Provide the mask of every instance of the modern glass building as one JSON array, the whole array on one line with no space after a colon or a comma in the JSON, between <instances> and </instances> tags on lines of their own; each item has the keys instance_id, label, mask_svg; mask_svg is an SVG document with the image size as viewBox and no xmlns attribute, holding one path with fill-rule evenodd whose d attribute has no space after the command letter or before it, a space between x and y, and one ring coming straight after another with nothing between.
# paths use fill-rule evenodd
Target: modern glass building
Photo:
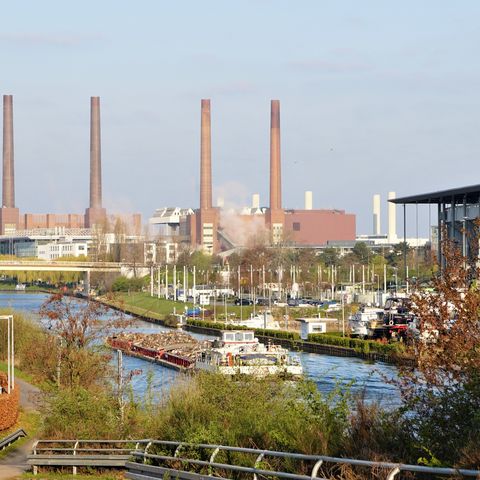
<instances>
[{"instance_id":1,"label":"modern glass building","mask_svg":"<svg viewBox=\"0 0 480 480\"><path fill-rule=\"evenodd\" d=\"M404 206L404 226L406 222L406 205L415 205L426 204L435 205L437 209L437 230L438 234L436 239L438 256L440 266L444 266L444 258L442 252L442 243L445 238L452 239L458 246L464 256L477 259L479 251L478 238L480 219L480 185L469 186L392 199L390 202Z\"/></svg>"}]
</instances>

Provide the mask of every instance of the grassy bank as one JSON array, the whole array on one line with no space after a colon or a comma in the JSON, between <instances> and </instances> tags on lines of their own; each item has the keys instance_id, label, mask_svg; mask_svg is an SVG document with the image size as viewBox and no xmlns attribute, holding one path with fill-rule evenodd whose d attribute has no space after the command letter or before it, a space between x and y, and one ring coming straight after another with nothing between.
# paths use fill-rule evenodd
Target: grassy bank
<instances>
[{"instance_id":1,"label":"grassy bank","mask_svg":"<svg viewBox=\"0 0 480 480\"><path fill-rule=\"evenodd\" d=\"M192 308L193 304L173 301L151 297L148 293L138 292L116 296L115 300L102 298L101 301L120 308L126 312L161 321L175 309L177 313L182 313L186 308ZM334 332L327 334L309 335L308 342L328 346L333 346L350 349L360 355L377 354L385 356L394 360L408 358L404 344L398 342L386 344L370 340L355 339L348 337L341 337L339 333ZM255 334L263 336L289 340L295 343L295 347L301 349L304 342L297 331L255 329ZM236 325L226 324L221 321L215 321L211 318L204 319L198 318L188 318L186 324L215 330L250 329L246 327L240 327ZM239 306L229 306L228 311L240 317ZM248 318L249 314L253 311L253 307L242 307L244 318ZM294 318L301 315L303 311L297 313L294 308L289 311ZM224 311L222 306L218 311ZM315 312L309 311L311 316Z\"/></svg>"},{"instance_id":2,"label":"grassy bank","mask_svg":"<svg viewBox=\"0 0 480 480\"><path fill-rule=\"evenodd\" d=\"M32 375L29 374L15 367L14 370L15 378L18 378L32 384L36 384L35 380ZM6 373L7 373L7 363L4 361L0 360L0 371Z\"/></svg>"},{"instance_id":3,"label":"grassy bank","mask_svg":"<svg viewBox=\"0 0 480 480\"><path fill-rule=\"evenodd\" d=\"M18 419L15 425L8 429L0 432L0 438L3 438L19 429L22 429L26 432L27 436L19 439L9 446L0 451L0 464L2 458L4 458L12 451L16 450L31 439L36 437L41 425L41 415L37 412L30 410L26 411L21 408Z\"/></svg>"},{"instance_id":4,"label":"grassy bank","mask_svg":"<svg viewBox=\"0 0 480 480\"><path fill-rule=\"evenodd\" d=\"M157 319L164 319L166 315L173 313L174 309L178 313L183 313L186 307L193 308L193 303L187 301L187 303L169 300L162 298L151 297L149 293L141 292L133 292L128 294L127 293L117 294L114 301L102 298L102 301L120 306L127 311ZM253 311L253 306L236 306L228 305L227 308L228 315L232 314L239 319L242 313L243 318L248 318ZM217 318L225 318L225 307L222 305L216 305ZM206 308L213 312L214 308L212 304Z\"/></svg>"}]
</instances>

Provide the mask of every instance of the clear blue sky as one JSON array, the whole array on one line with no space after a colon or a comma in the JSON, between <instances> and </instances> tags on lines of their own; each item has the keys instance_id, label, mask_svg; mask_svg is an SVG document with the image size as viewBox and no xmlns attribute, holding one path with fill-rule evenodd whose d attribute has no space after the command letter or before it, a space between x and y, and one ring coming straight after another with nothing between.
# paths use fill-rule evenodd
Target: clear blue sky
<instances>
[{"instance_id":1,"label":"clear blue sky","mask_svg":"<svg viewBox=\"0 0 480 480\"><path fill-rule=\"evenodd\" d=\"M89 96L102 96L103 201L108 209L138 211L147 216L156 208L167 205L198 206L200 98L212 99L213 172L216 191L226 193L234 205L249 202L250 193L259 192L264 205L268 197L269 128L269 101L273 98L281 99L283 183L284 206L303 207L303 190L313 190L315 208L340 208L357 214L357 232L371 232L371 194L382 193L382 207L386 207L386 191L393 190L402 195L476 183L480 145L480 64L477 57L480 40L480 1L340 1L223 0L159 1L19 1L3 3L0 48L2 93L14 95L16 167L16 203L23 212L84 212L88 200L89 130Z\"/></svg>"}]
</instances>

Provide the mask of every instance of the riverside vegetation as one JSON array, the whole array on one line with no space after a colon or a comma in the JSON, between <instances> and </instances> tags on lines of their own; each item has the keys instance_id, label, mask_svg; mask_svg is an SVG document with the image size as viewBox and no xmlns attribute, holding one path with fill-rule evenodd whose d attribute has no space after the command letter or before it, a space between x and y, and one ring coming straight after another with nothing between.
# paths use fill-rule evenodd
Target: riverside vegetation
<instances>
[{"instance_id":1,"label":"riverside vegetation","mask_svg":"<svg viewBox=\"0 0 480 480\"><path fill-rule=\"evenodd\" d=\"M46 331L17 314L17 359L20 367L44 385L45 397L41 436L57 438L157 438L190 442L214 443L379 460L472 468L480 468L480 348L480 291L478 283L471 280L477 266L468 264L451 245L444 248L447 264L442 276L434 279L436 293L419 293L414 300L417 315L422 319L420 328L427 336L415 343L418 365L416 369L401 367L398 385L401 407L388 409L352 396L348 388L339 387L328 395L321 394L312 382L302 381L293 384L276 379L233 379L215 375L198 375L183 378L160 397L149 387L143 399L134 398L128 385L120 392L115 382L109 355L94 341L102 327L97 320L101 306L88 304L84 309L65 307L66 299L57 295L41 309L48 322ZM110 327L119 320L109 317ZM0 330L0 342L4 342L5 334Z\"/></svg>"}]
</instances>

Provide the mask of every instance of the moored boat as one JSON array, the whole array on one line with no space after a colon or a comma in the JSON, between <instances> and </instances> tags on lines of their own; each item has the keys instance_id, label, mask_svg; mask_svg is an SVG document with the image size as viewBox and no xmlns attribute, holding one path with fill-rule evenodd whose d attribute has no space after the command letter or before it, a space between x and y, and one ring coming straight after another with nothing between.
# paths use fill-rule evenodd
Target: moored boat
<instances>
[{"instance_id":1,"label":"moored boat","mask_svg":"<svg viewBox=\"0 0 480 480\"><path fill-rule=\"evenodd\" d=\"M295 359L291 357L287 349L280 346L271 344L265 345L261 343L254 336L254 332L246 330L221 331L221 339L210 342L207 348L198 353L195 363L196 370L232 375L251 375L262 377L273 375L283 375L294 378L303 375L302 365Z\"/></svg>"},{"instance_id":2,"label":"moored boat","mask_svg":"<svg viewBox=\"0 0 480 480\"><path fill-rule=\"evenodd\" d=\"M382 323L384 311L383 309L369 306L361 306L359 310L352 315L349 319L349 325L351 332L351 336L354 337L367 338L370 330L376 327L378 323Z\"/></svg>"}]
</instances>

